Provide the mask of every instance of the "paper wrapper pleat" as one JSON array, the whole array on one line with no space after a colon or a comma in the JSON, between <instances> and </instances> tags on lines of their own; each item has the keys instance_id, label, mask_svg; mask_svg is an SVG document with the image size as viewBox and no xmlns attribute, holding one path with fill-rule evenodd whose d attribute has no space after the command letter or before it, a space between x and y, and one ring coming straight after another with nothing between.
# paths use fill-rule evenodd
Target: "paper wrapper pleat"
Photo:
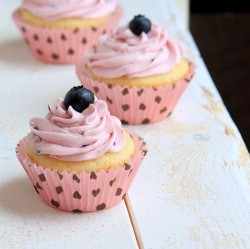
<instances>
[{"instance_id":1,"label":"paper wrapper pleat","mask_svg":"<svg viewBox=\"0 0 250 249\"><path fill-rule=\"evenodd\" d=\"M134 154L130 160L126 164L119 166L115 169L110 169L107 171L102 170L98 172L93 172L89 173L83 172L79 174L75 172L69 173L64 170L61 174L56 170L51 171L50 169L41 167L31 161L26 151L27 143L27 137L21 140L16 149L17 157L22 165L33 185L36 191L45 203L54 208L66 211L77 212L91 212L109 208L118 204L124 197L128 191L138 170L141 163L147 152L145 141L142 138L135 134L131 134L132 139L134 140L135 146Z\"/></svg>"},{"instance_id":2,"label":"paper wrapper pleat","mask_svg":"<svg viewBox=\"0 0 250 249\"><path fill-rule=\"evenodd\" d=\"M78 29L48 28L42 28L33 26L26 23L23 19L18 10L13 13L13 18L18 28L21 32L30 50L36 59L46 62L57 64L73 64L77 62L82 57L84 52L93 46L98 42L100 35L110 33L114 27L115 27L122 16L123 12L122 7L119 5L117 9L114 13L110 21L95 28L84 28Z\"/></svg>"},{"instance_id":3,"label":"paper wrapper pleat","mask_svg":"<svg viewBox=\"0 0 250 249\"><path fill-rule=\"evenodd\" d=\"M82 84L85 87L93 91L98 98L103 100L107 103L110 113L120 119L125 124L130 124L134 125L139 124L145 124L154 123L163 120L172 113L185 89L189 84L194 74L194 67L190 62L190 70L188 75L183 79L173 84L169 84L165 86L153 87L145 88L147 87L130 87L117 85L113 86L109 84L95 80L89 76L89 72L82 63L82 61L79 61L76 66L76 72Z\"/></svg>"}]
</instances>

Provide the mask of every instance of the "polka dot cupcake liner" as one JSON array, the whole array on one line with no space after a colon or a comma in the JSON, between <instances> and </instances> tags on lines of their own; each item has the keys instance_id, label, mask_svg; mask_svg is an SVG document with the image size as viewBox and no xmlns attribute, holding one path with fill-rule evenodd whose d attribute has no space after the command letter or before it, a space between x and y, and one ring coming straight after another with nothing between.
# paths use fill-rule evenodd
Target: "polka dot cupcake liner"
<instances>
[{"instance_id":1,"label":"polka dot cupcake liner","mask_svg":"<svg viewBox=\"0 0 250 249\"><path fill-rule=\"evenodd\" d=\"M18 28L21 32L28 46L34 57L41 61L50 63L59 64L74 64L82 57L84 52L96 44L98 40L100 35L108 33L116 26L118 22L121 18L123 13L122 7L118 6L111 19L108 23L101 25L97 27L77 29L42 28L33 26L26 23L23 19L18 10L13 13L13 18Z\"/></svg>"},{"instance_id":2,"label":"polka dot cupcake liner","mask_svg":"<svg viewBox=\"0 0 250 249\"><path fill-rule=\"evenodd\" d=\"M120 166L115 169L111 169L107 171L102 170L98 172L93 172L89 173L83 172L79 174L75 172L69 173L64 170L61 174L56 170L44 169L44 168L33 163L28 156L26 151L27 139L25 138L21 140L16 149L17 157L22 165L33 185L36 192L46 204L54 208L66 211L75 212L91 212L105 209L117 205L124 197L127 194L141 163L147 152L145 140L135 134L130 134L135 144L135 151L130 161Z\"/></svg>"},{"instance_id":3,"label":"polka dot cupcake liner","mask_svg":"<svg viewBox=\"0 0 250 249\"><path fill-rule=\"evenodd\" d=\"M107 103L109 110L112 115L116 116L121 120L123 124L129 124L133 125L154 123L162 120L169 116L173 111L181 96L194 75L194 66L190 62L190 71L186 78L179 81L173 84L165 86L145 88L147 87L140 88L136 87L129 88L125 86L123 87L118 85L114 86L95 80L88 76L88 72L84 65L79 62L76 67L77 74L82 84L85 87L93 91L98 98L103 100Z\"/></svg>"}]
</instances>

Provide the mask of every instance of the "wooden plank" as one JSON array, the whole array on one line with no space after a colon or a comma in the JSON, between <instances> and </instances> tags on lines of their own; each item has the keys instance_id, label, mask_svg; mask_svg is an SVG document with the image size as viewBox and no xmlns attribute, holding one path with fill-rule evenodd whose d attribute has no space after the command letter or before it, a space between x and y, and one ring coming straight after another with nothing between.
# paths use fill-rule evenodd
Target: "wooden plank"
<instances>
[{"instance_id":1,"label":"wooden plank","mask_svg":"<svg viewBox=\"0 0 250 249\"><path fill-rule=\"evenodd\" d=\"M9 18L10 12L19 2L4 3L0 16L5 26L0 27L1 41L0 64L1 80L5 79L1 91L1 106L5 107L7 102L9 108L1 110L0 138L1 166L5 170L0 182L0 248L24 248L31 247L35 244L41 248L48 246L59 248L65 243L66 247L75 248L79 246L91 248L138 248L129 217L131 217L140 247L153 248L249 248L250 239L249 184L249 155L236 128L227 112L215 87L209 76L190 35L179 21L172 1L156 1L152 9L152 1L122 1L122 2L126 8L124 22L130 20L133 15L140 13L148 15L151 19L165 26L182 44L187 55L197 66L196 76L179 103L172 117L158 124L130 128L144 136L149 143L149 152L130 191L129 216L123 203L115 208L95 214L75 216L49 209L39 202L29 185L24 173L14 155L14 147L18 139L25 135L29 130L27 125L30 117L44 115L44 105L54 101L57 96L64 93L72 84L72 80L76 80L73 66L53 66L38 62L30 56L18 32ZM58 75L62 76L59 83Z\"/></svg>"},{"instance_id":2,"label":"wooden plank","mask_svg":"<svg viewBox=\"0 0 250 249\"><path fill-rule=\"evenodd\" d=\"M190 1L188 0L176 0L175 3L179 13L179 17L180 21L181 22L183 23L183 27L187 29L189 28L190 11Z\"/></svg>"},{"instance_id":3,"label":"wooden plank","mask_svg":"<svg viewBox=\"0 0 250 249\"><path fill-rule=\"evenodd\" d=\"M0 248L85 248L138 248L136 240L127 210L124 202L114 208L96 213L82 214L74 214L55 210L43 204L37 196L24 171L15 156L15 147L17 142L29 132L29 121L32 116L45 116L47 112L47 105L56 101L57 97L62 96L74 85L79 83L74 71L74 66L58 66L45 64L37 61L32 57L14 24L11 19L11 13L21 1L7 1L0 7L0 19L5 24L0 26L0 77L1 81L0 102L0 112L1 116L0 125L0 163L2 172L0 176Z\"/></svg>"},{"instance_id":4,"label":"wooden plank","mask_svg":"<svg viewBox=\"0 0 250 249\"><path fill-rule=\"evenodd\" d=\"M186 248L190 249L197 248L250 248L250 161L250 157L236 126L231 119L209 75L190 34L183 29L176 16L170 3L168 17L170 21L164 25L182 42L187 56L196 64L196 76L186 91L172 116L160 123L141 127L129 127L143 136L149 144L149 151L129 194L138 228L145 248ZM159 20L163 20L164 11L158 10Z\"/></svg>"}]
</instances>

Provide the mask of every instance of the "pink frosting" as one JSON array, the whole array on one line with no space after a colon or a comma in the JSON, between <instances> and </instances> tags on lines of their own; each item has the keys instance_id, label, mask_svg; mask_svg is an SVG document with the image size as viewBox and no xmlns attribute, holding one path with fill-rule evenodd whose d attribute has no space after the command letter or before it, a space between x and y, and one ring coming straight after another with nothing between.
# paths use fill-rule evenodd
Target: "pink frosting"
<instances>
[{"instance_id":1,"label":"pink frosting","mask_svg":"<svg viewBox=\"0 0 250 249\"><path fill-rule=\"evenodd\" d=\"M39 154L45 154L63 161L77 161L94 159L102 155L106 152L114 153L120 151L124 145L125 141L124 132L119 119L110 115L105 102L101 100L97 100L81 113L74 110L71 106L66 111L64 106L63 99L60 97L56 106L49 106L50 111L46 118L34 118L30 120L31 133L28 136L28 142L32 151Z\"/></svg>"},{"instance_id":2,"label":"pink frosting","mask_svg":"<svg viewBox=\"0 0 250 249\"><path fill-rule=\"evenodd\" d=\"M101 37L98 45L87 53L84 60L87 65L93 68L93 73L106 78L115 78L125 76L129 78L149 76L163 73L168 71L181 61L183 55L183 51L177 42L167 36L167 35L163 28L155 24L153 24L149 33L143 33L139 36L134 35L128 27L127 25L121 27L107 37Z\"/></svg>"},{"instance_id":3,"label":"pink frosting","mask_svg":"<svg viewBox=\"0 0 250 249\"><path fill-rule=\"evenodd\" d=\"M23 0L22 7L23 8L27 9L31 12L38 16L39 16L48 21L53 21L58 19L71 17L88 18L96 18L104 16L113 12L117 5L117 0Z\"/></svg>"}]
</instances>

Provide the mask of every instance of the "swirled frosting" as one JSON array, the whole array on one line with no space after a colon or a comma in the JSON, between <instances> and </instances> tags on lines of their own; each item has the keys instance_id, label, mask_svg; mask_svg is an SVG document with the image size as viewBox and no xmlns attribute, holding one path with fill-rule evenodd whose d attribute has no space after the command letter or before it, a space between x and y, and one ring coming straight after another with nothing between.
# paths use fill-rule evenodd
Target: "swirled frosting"
<instances>
[{"instance_id":1,"label":"swirled frosting","mask_svg":"<svg viewBox=\"0 0 250 249\"><path fill-rule=\"evenodd\" d=\"M127 25L121 27L107 37L102 37L98 45L92 50L86 53L85 60L86 64L93 69L93 74L106 78L116 78L124 76L129 78L149 76L164 73L168 71L181 61L183 54L182 50L178 43L169 37L163 28L155 24L153 24L149 33L143 33L139 36L134 35L128 27Z\"/></svg>"},{"instance_id":2,"label":"swirled frosting","mask_svg":"<svg viewBox=\"0 0 250 249\"><path fill-rule=\"evenodd\" d=\"M28 136L28 143L32 151L39 154L46 154L57 159L65 161L77 161L94 159L102 155L106 152L114 153L121 150L125 143L124 132L119 119L110 115L105 102L101 100L97 100L81 113L74 110L71 106L66 110L64 106L63 99L59 98L56 106L49 106L50 111L46 117L47 118L34 118L30 120L30 124L31 132Z\"/></svg>"},{"instance_id":3,"label":"swirled frosting","mask_svg":"<svg viewBox=\"0 0 250 249\"><path fill-rule=\"evenodd\" d=\"M23 0L22 7L28 10L34 14L43 18L48 21L52 21L63 18L75 17L84 18L95 18L102 17L111 13L114 12L117 5L117 0Z\"/></svg>"}]
</instances>

